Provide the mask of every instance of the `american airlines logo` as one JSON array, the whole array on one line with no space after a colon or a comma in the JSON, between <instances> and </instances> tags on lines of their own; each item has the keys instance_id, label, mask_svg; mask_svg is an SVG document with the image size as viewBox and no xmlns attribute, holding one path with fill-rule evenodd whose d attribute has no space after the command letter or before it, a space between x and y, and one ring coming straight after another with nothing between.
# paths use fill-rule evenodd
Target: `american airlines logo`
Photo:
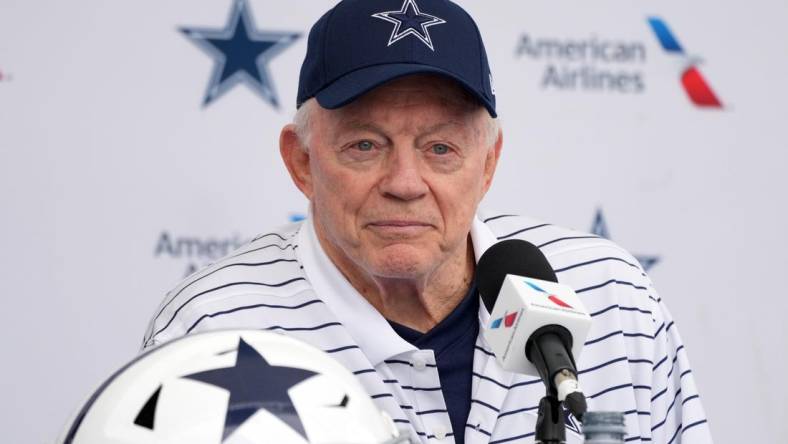
<instances>
[{"instance_id":1,"label":"american airlines logo","mask_svg":"<svg viewBox=\"0 0 788 444\"><path fill-rule=\"evenodd\" d=\"M535 284L527 280L523 281L531 288L545 295L547 299L554 303L554 304L564 308L574 309L573 307L562 300L556 296L544 290Z\"/></svg>"},{"instance_id":2,"label":"american airlines logo","mask_svg":"<svg viewBox=\"0 0 788 444\"><path fill-rule=\"evenodd\" d=\"M615 37L595 32L571 36L538 36L524 31L520 36L515 48L515 57L540 64L542 69L538 84L542 90L549 91L603 93L632 95L644 93L647 89L646 72L650 59L647 52L648 39L636 37ZM643 30L655 35L660 46L667 54L678 57L681 62L679 76L682 87L693 104L703 108L722 108L722 103L697 66L701 63L701 58L687 53L663 18L652 16L645 19L649 27ZM525 72L536 72L532 67Z\"/></svg>"},{"instance_id":3,"label":"american airlines logo","mask_svg":"<svg viewBox=\"0 0 788 444\"><path fill-rule=\"evenodd\" d=\"M684 59L684 64L680 77L681 83L691 102L697 106L711 108L722 108L722 104L700 71L697 66L701 59L698 57L687 54L673 32L669 28L666 22L662 19L658 17L649 17L648 21L657 39L662 47L668 54L675 55Z\"/></svg>"},{"instance_id":4,"label":"american airlines logo","mask_svg":"<svg viewBox=\"0 0 788 444\"><path fill-rule=\"evenodd\" d=\"M573 92L604 92L614 94L640 94L646 90L646 82L643 70L647 60L646 43L636 39L604 37L595 34L573 37L553 37L535 36L528 33L522 33L514 53L517 58L526 58L544 65L539 84L542 90Z\"/></svg>"},{"instance_id":5,"label":"american airlines logo","mask_svg":"<svg viewBox=\"0 0 788 444\"><path fill-rule=\"evenodd\" d=\"M167 258L182 261L185 270L182 276L187 276L201 268L228 254L246 243L247 239L235 234L223 237L214 237L176 234L164 229L156 240L154 251L154 258Z\"/></svg>"},{"instance_id":6,"label":"american airlines logo","mask_svg":"<svg viewBox=\"0 0 788 444\"><path fill-rule=\"evenodd\" d=\"M495 329L499 328L503 325L505 328L509 328L513 326L517 317L517 312L509 313L505 312L504 316L496 319L491 322L490 327L491 329Z\"/></svg>"},{"instance_id":7,"label":"american airlines logo","mask_svg":"<svg viewBox=\"0 0 788 444\"><path fill-rule=\"evenodd\" d=\"M177 233L167 230L162 230L155 241L153 257L159 259L169 259L181 263L184 268L182 276L185 277L227 255L249 242L252 237L245 237L235 233L223 236L212 236ZM289 222L297 222L302 220L307 216L300 212L291 212L288 216Z\"/></svg>"}]
</instances>

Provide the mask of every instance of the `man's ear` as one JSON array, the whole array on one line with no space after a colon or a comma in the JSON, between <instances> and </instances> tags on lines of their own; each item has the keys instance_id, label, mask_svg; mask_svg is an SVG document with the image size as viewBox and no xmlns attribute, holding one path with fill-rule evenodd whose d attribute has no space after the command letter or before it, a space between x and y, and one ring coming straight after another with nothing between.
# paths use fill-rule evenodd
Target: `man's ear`
<instances>
[{"instance_id":1,"label":"man's ear","mask_svg":"<svg viewBox=\"0 0 788 444\"><path fill-rule=\"evenodd\" d=\"M492 180L495 173L498 161L501 153L503 142L503 137L502 130L499 126L496 139L493 146L489 148L488 152L486 155L484 169L484 177L483 194L486 194L492 184Z\"/></svg>"},{"instance_id":2,"label":"man's ear","mask_svg":"<svg viewBox=\"0 0 788 444\"><path fill-rule=\"evenodd\" d=\"M311 201L313 192L313 181L310 164L310 156L308 150L299 137L294 124L288 124L281 130L280 137L280 154L294 183L303 194Z\"/></svg>"}]
</instances>

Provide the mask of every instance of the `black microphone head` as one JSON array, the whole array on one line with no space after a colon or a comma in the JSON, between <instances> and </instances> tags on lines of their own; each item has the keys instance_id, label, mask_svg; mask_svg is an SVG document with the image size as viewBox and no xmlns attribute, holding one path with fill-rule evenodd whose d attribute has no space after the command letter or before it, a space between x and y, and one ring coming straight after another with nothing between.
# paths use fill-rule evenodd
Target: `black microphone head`
<instances>
[{"instance_id":1,"label":"black microphone head","mask_svg":"<svg viewBox=\"0 0 788 444\"><path fill-rule=\"evenodd\" d=\"M497 243L487 249L478 262L476 270L476 283L486 308L491 313L507 273L546 281L558 282L555 273L543 253L534 245L526 241L518 239L509 239Z\"/></svg>"}]
</instances>

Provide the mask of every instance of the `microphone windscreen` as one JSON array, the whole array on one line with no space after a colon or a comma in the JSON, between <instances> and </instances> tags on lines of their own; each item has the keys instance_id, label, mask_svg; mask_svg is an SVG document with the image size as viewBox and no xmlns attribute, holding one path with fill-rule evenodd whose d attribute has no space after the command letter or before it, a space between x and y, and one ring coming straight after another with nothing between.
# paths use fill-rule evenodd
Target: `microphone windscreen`
<instances>
[{"instance_id":1,"label":"microphone windscreen","mask_svg":"<svg viewBox=\"0 0 788 444\"><path fill-rule=\"evenodd\" d=\"M487 310L491 313L507 273L551 282L558 282L555 273L543 253L534 245L526 241L518 239L509 239L497 243L487 249L478 262L476 270L476 283L483 301Z\"/></svg>"}]
</instances>

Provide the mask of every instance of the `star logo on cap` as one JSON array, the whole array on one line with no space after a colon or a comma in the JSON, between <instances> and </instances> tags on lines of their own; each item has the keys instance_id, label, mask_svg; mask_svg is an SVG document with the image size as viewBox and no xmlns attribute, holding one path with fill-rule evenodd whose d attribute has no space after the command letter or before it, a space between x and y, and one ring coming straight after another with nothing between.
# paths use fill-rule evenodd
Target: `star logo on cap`
<instances>
[{"instance_id":1,"label":"star logo on cap","mask_svg":"<svg viewBox=\"0 0 788 444\"><path fill-rule=\"evenodd\" d=\"M415 36L433 51L435 50L430 36L428 28L432 26L446 23L446 21L438 17L423 13L419 9L415 0L405 0L399 11L394 11L380 12L372 15L372 17L384 20L395 25L389 38L388 47L409 35Z\"/></svg>"}]
</instances>

